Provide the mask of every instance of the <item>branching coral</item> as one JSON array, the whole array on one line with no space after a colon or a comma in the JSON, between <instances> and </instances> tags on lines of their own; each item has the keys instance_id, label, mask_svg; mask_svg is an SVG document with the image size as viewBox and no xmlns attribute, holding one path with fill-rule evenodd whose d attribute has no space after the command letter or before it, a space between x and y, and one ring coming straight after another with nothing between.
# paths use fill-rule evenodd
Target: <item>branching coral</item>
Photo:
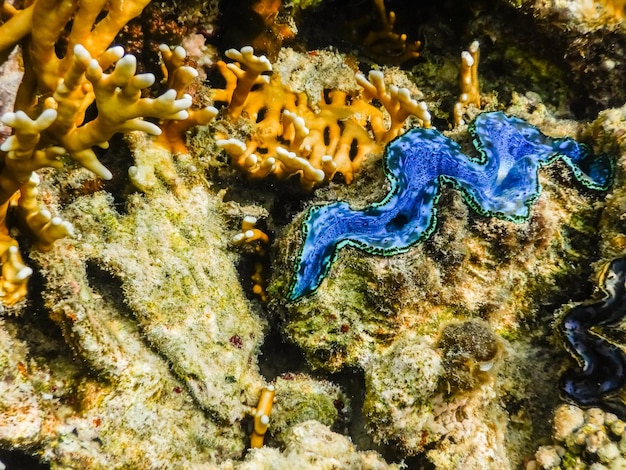
<instances>
[{"instance_id":1,"label":"branching coral","mask_svg":"<svg viewBox=\"0 0 626 470\"><path fill-rule=\"evenodd\" d=\"M385 85L382 72L372 71L367 78L357 73L356 79L364 90L361 96L352 96L343 91L333 90L313 109L303 92L297 93L282 84L278 75L263 75L271 71L271 65L265 57L256 57L249 46L240 51L230 50L226 54L239 62L232 64L219 63L218 67L226 82L226 88L213 91L214 102L226 103L225 115L232 121L242 118L252 121L250 135L245 141L223 134L217 142L231 156L233 166L255 179L273 175L281 180L299 174L302 187L308 190L340 173L348 184L352 181L355 173L369 155L379 154L387 143L402 132L404 122L411 115L416 116L423 127L430 127L430 117L425 104L412 99L407 89ZM381 103L387 115L373 104L375 100Z\"/></svg>"},{"instance_id":2,"label":"branching coral","mask_svg":"<svg viewBox=\"0 0 626 470\"><path fill-rule=\"evenodd\" d=\"M266 248L270 242L269 236L263 231L256 227L257 219L252 216L247 216L242 220L241 227L241 231L232 238L232 242L236 245L244 245L250 247L254 255L257 259L254 263L254 271L251 276L252 286L252 291L263 303L267 302L266 281L266 276L264 263L260 260L266 256Z\"/></svg>"},{"instance_id":3,"label":"branching coral","mask_svg":"<svg viewBox=\"0 0 626 470\"><path fill-rule=\"evenodd\" d=\"M184 119L167 119L162 122L160 127L163 132L158 136L156 143L169 150L173 153L186 153L187 151L183 138L187 130L195 126L209 123L217 114L217 109L211 106L200 109L187 109L188 117ZM176 99L186 99L185 90L198 75L197 71L191 67L183 65L187 54L184 48L179 46L173 49L163 44L160 48L162 59L162 68L166 81L168 90L176 90Z\"/></svg>"},{"instance_id":4,"label":"branching coral","mask_svg":"<svg viewBox=\"0 0 626 470\"><path fill-rule=\"evenodd\" d=\"M419 57L420 41L408 42L407 34L394 32L394 27L396 19L395 12L391 11L388 14L383 0L374 0L373 2L381 23L381 29L369 31L362 43L366 46L369 55L377 61L381 63L393 63L398 64Z\"/></svg>"},{"instance_id":5,"label":"branching coral","mask_svg":"<svg viewBox=\"0 0 626 470\"><path fill-rule=\"evenodd\" d=\"M2 121L13 128L13 134L1 147L2 168L0 172L0 216L3 220L0 256L3 260L2 295L4 305L12 305L24 297L26 279L30 273L23 265L15 248L17 243L9 236L6 224L6 211L17 200L19 218L33 234L38 248L47 249L55 239L71 234L71 227L37 207L34 171L47 167L61 167L59 157L64 154L104 179L110 179L112 174L98 159L92 147L107 148L109 139L116 133L136 130L155 135L162 133L158 126L142 119L148 117L169 120L185 120L190 116L186 110L191 106L191 97L172 89L157 98L142 97L142 90L154 84L153 74L136 74L136 58L125 54L121 47L107 48L121 28L147 5L148 0L93 2L38 0L20 12L3 3L2 14L8 20L0 26L0 52L6 55L12 46L21 41L25 68L23 80L17 94L14 113L6 113ZM87 109L94 104L98 114L92 118L87 117Z\"/></svg>"},{"instance_id":6,"label":"branching coral","mask_svg":"<svg viewBox=\"0 0 626 470\"><path fill-rule=\"evenodd\" d=\"M461 93L453 111L454 122L456 126L464 124L464 116L470 106L474 106L476 109L480 109L480 90L478 78L479 46L478 41L474 41L470 46L468 51L463 51L461 55L460 85Z\"/></svg>"}]
</instances>

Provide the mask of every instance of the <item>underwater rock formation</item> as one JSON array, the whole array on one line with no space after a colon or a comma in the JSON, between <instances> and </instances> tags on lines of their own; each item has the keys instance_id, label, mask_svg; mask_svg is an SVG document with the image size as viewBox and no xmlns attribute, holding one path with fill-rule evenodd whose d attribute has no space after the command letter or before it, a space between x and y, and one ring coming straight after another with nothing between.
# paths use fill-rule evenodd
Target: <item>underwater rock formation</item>
<instances>
[{"instance_id":1,"label":"underwater rock formation","mask_svg":"<svg viewBox=\"0 0 626 470\"><path fill-rule=\"evenodd\" d=\"M286 437L286 446L282 452L275 448L268 447L252 450L242 462L226 462L219 466L219 470L289 470L295 468L306 470L328 469L339 468L350 470L368 469L375 470L400 470L403 466L395 464L387 464L377 453L370 451L357 451L353 443L345 436L332 432L325 426L317 421L311 420L294 426Z\"/></svg>"},{"instance_id":2,"label":"underwater rock formation","mask_svg":"<svg viewBox=\"0 0 626 470\"><path fill-rule=\"evenodd\" d=\"M471 468L487 455L475 454L470 449L483 448L493 459L493 468L515 467L526 453L535 452L532 435L540 430L539 418L559 401L558 376L568 358L548 323L543 325L535 319L553 315L543 305L562 302L564 290L575 295L570 281L583 273L580 262L595 253L595 225L599 217L599 193L576 183L570 167L558 160L538 173L542 192L531 207L522 204L516 208L529 218L518 223L478 215L468 208L462 195L449 185L443 185L437 213L438 225L429 238L390 258L371 255L349 246L340 250L324 281L314 293L294 301L276 299L288 293L291 279L287 272L298 265L302 244L301 227L307 216L306 210L280 235L274 276L269 285L270 305L282 311L284 335L303 349L310 366L335 372L349 366L363 368L366 379L365 424L377 442L398 444L408 455L423 453L440 468L455 468L445 461L463 462ZM480 320L501 346L493 362L472 357L454 362L454 349L445 341L447 325ZM545 108L524 97L516 97L515 113L554 138L577 134L571 123L553 119ZM407 385L422 383L431 373L421 356L428 353L433 361L449 365L451 370L433 369L432 387ZM351 194L350 206L366 209L372 204L366 189ZM505 441L505 435L515 436L514 452ZM397 363L406 354L406 366L397 372ZM483 361L487 370L483 376L477 374ZM467 145L466 133L454 134ZM518 409L515 423L506 417ZM539 378L533 371L538 368L547 372ZM553 159L558 152L547 146ZM503 426L489 427L494 420ZM475 337L471 327L466 334Z\"/></svg>"},{"instance_id":3,"label":"underwater rock formation","mask_svg":"<svg viewBox=\"0 0 626 470\"><path fill-rule=\"evenodd\" d=\"M626 464L626 423L615 415L598 408L592 408L584 410L572 405L561 405L555 412L553 427L553 444L539 447L533 458L526 463L525 469L578 468L616 469L623 468Z\"/></svg>"}]
</instances>

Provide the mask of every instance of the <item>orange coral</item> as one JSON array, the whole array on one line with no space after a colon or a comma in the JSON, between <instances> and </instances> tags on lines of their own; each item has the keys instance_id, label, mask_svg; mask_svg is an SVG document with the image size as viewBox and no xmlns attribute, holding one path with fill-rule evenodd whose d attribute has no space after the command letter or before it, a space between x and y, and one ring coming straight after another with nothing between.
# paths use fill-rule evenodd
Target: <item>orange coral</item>
<instances>
[{"instance_id":1,"label":"orange coral","mask_svg":"<svg viewBox=\"0 0 626 470\"><path fill-rule=\"evenodd\" d=\"M387 89L382 72L371 71L368 78L358 74L357 81L363 88L362 96L352 96L340 90L332 90L313 110L304 92L297 93L283 85L278 74L263 75L271 71L271 66L265 57L254 56L252 48L246 47L239 51L228 51L227 55L241 62L233 64L218 63L218 68L226 80L226 88L212 91L214 100L226 104L225 115L232 121L242 118L248 120L251 126L250 135L245 141L221 134L217 143L231 156L233 166L255 179L272 175L281 180L299 174L301 186L308 190L340 173L348 184L352 181L355 173L369 155L378 154L389 141L402 132L403 124L409 115L416 116L424 128L430 126L430 117L425 104L412 99L408 90L393 86ZM381 103L385 112L371 103L375 100Z\"/></svg>"},{"instance_id":2,"label":"orange coral","mask_svg":"<svg viewBox=\"0 0 626 470\"><path fill-rule=\"evenodd\" d=\"M367 49L368 55L380 63L389 64L399 64L418 57L421 45L420 41L408 42L407 34L394 32L394 27L396 19L395 12L391 11L388 14L383 0L373 0L374 5L381 22L381 29L370 31L363 40L363 42Z\"/></svg>"},{"instance_id":3,"label":"orange coral","mask_svg":"<svg viewBox=\"0 0 626 470\"><path fill-rule=\"evenodd\" d=\"M262 390L257 407L253 410L254 424L254 428L250 438L250 448L259 448L263 446L264 438L266 432L269 426L269 418L273 405L275 394L275 389L271 384Z\"/></svg>"},{"instance_id":4,"label":"orange coral","mask_svg":"<svg viewBox=\"0 0 626 470\"><path fill-rule=\"evenodd\" d=\"M186 119L172 119L164 120L160 126L162 132L154 142L173 153L187 153L184 138L186 132L193 127L209 123L217 114L218 110L211 106L200 109L187 109L188 115ZM198 74L194 68L183 65L187 54L184 48L178 46L172 50L169 46L162 44L159 49L162 57L162 68L168 89L176 90L176 99L182 99L186 97L185 91Z\"/></svg>"},{"instance_id":5,"label":"orange coral","mask_svg":"<svg viewBox=\"0 0 626 470\"><path fill-rule=\"evenodd\" d=\"M185 120L190 114L185 110L191 106L191 97L179 94L173 89L154 99L142 97L142 90L152 85L155 76L148 74L136 74L136 59L131 55L125 55L122 47L108 47L122 27L141 12L150 0L114 0L95 2L82 2L78 0L36 0L20 11L2 2L0 14L5 22L0 25L0 55L5 56L14 45L21 41L25 71L16 99L15 111L2 116L2 121L13 129L13 133L0 148L0 260L2 264L2 277L0 281L0 299L5 306L14 304L25 296L27 279L31 272L21 261L16 243L10 236L6 225L7 211L14 205L22 226L27 228L34 236L36 249L51 249L53 241L72 234L72 226L40 208L36 198L38 177L33 173L40 168L61 166L59 156L66 154L81 165L106 180L113 176L99 161L92 147L107 148L109 139L116 133L137 130L156 135L161 134L161 128L143 119L148 116L166 120ZM86 120L86 111L94 102L98 113L92 120Z\"/></svg>"},{"instance_id":6,"label":"orange coral","mask_svg":"<svg viewBox=\"0 0 626 470\"><path fill-rule=\"evenodd\" d=\"M233 243L237 245L247 245L252 247L254 254L259 260L254 263L254 272L251 276L252 283L252 291L263 303L267 303L266 280L266 275L264 265L260 260L266 256L266 248L270 242L269 236L263 231L256 227L257 219L252 216L247 216L242 220L241 227L241 231L232 238Z\"/></svg>"},{"instance_id":7,"label":"orange coral","mask_svg":"<svg viewBox=\"0 0 626 470\"><path fill-rule=\"evenodd\" d=\"M468 51L463 51L461 55L460 86L461 92L459 99L455 105L453 113L455 126L462 125L464 121L463 117L469 107L473 105L476 109L480 109L480 90L478 76L479 46L478 41L473 41Z\"/></svg>"}]
</instances>

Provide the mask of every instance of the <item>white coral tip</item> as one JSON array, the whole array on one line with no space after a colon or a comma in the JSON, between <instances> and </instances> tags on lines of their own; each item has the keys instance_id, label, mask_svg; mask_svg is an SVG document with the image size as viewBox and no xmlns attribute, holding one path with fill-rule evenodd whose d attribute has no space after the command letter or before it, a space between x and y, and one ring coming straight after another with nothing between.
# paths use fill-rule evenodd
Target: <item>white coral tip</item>
<instances>
[{"instance_id":1,"label":"white coral tip","mask_svg":"<svg viewBox=\"0 0 626 470\"><path fill-rule=\"evenodd\" d=\"M19 271L15 276L15 281L20 282L25 280L31 276L33 272L31 268L26 266L19 270Z\"/></svg>"},{"instance_id":2,"label":"white coral tip","mask_svg":"<svg viewBox=\"0 0 626 470\"><path fill-rule=\"evenodd\" d=\"M474 60L471 54L467 51L463 51L461 54L461 58L464 64L468 67L470 67L474 65Z\"/></svg>"},{"instance_id":3,"label":"white coral tip","mask_svg":"<svg viewBox=\"0 0 626 470\"><path fill-rule=\"evenodd\" d=\"M89 60L91 59L91 56L85 47L81 44L76 44L73 51L75 56L80 59Z\"/></svg>"},{"instance_id":4,"label":"white coral tip","mask_svg":"<svg viewBox=\"0 0 626 470\"><path fill-rule=\"evenodd\" d=\"M124 48L121 46L115 46L113 47L108 49L107 52L109 52L110 51L112 55L113 55L119 59L123 57L124 55Z\"/></svg>"},{"instance_id":5,"label":"white coral tip","mask_svg":"<svg viewBox=\"0 0 626 470\"><path fill-rule=\"evenodd\" d=\"M369 72L369 80L373 82L375 81L382 82L384 78L384 75L382 71L374 70L373 70Z\"/></svg>"},{"instance_id":6,"label":"white coral tip","mask_svg":"<svg viewBox=\"0 0 626 470\"><path fill-rule=\"evenodd\" d=\"M255 166L258 162L258 158L256 154L252 153L253 154L248 155L244 161L244 166L248 168L251 168Z\"/></svg>"},{"instance_id":7,"label":"white coral tip","mask_svg":"<svg viewBox=\"0 0 626 470\"><path fill-rule=\"evenodd\" d=\"M184 59L186 56L187 55L185 50L182 46L178 46L173 50L174 55L180 59Z\"/></svg>"}]
</instances>

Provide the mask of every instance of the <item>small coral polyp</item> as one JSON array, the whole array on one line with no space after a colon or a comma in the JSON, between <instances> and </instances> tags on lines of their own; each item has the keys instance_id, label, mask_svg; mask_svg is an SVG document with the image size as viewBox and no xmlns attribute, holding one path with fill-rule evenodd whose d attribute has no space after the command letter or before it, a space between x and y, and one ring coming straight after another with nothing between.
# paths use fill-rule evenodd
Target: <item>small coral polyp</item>
<instances>
[{"instance_id":1,"label":"small coral polyp","mask_svg":"<svg viewBox=\"0 0 626 470\"><path fill-rule=\"evenodd\" d=\"M407 251L412 246L428 238L436 227L436 207L442 183L449 183L461 192L466 203L480 214L520 223L529 217L531 204L538 198L541 190L538 179L538 169L560 158L570 167L576 179L591 190L606 190L612 181L613 163L608 156L592 157L586 146L568 138L553 139L542 134L538 129L522 120L499 112L481 114L469 128L473 143L480 155L477 159L463 154L458 144L433 129L414 129L398 138L387 146L384 158L385 168L390 184L389 193L383 200L362 210L353 210L345 201L310 208L304 218L302 229L303 242L297 260L293 282L288 297L293 300L315 292L327 274L340 248L347 246L353 246L372 254L390 256Z\"/></svg>"},{"instance_id":2,"label":"small coral polyp","mask_svg":"<svg viewBox=\"0 0 626 470\"><path fill-rule=\"evenodd\" d=\"M226 80L226 88L213 90L213 101L225 104L225 115L232 122L242 119L250 121L251 129L249 136L243 140L221 133L217 142L231 157L233 166L253 179L262 179L271 175L282 180L298 174L302 188L309 190L340 173L348 184L353 181L355 173L369 155L380 153L386 144L402 132L405 120L411 115L417 117L422 126L430 127L430 116L424 103L414 100L407 89L385 85L382 72L372 70L367 78L357 73L356 80L363 89L361 96L356 97L339 90L331 90L326 98L317 104L317 111L311 107L304 92L296 93L282 83L278 74L266 75L271 72L271 63L263 56L255 56L251 47L245 47L240 50L228 50L225 55L238 62L227 64L221 61L217 67ZM380 102L387 114L372 104L373 99Z\"/></svg>"}]
</instances>

